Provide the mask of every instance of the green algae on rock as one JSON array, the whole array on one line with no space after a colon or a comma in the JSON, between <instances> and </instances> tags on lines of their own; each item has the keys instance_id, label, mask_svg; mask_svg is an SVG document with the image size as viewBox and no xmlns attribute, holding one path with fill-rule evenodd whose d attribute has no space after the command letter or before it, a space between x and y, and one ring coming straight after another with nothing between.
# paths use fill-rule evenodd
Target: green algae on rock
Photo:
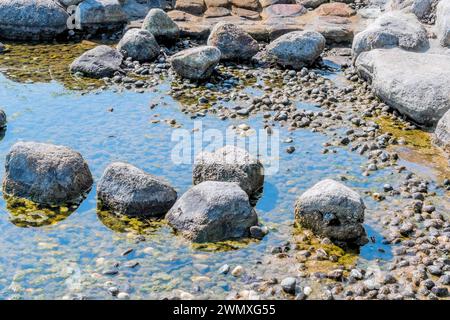
<instances>
[{"instance_id":1,"label":"green algae on rock","mask_svg":"<svg viewBox=\"0 0 450 320\"><path fill-rule=\"evenodd\" d=\"M248 246L249 245L257 240L248 238L246 239L234 240L230 240L212 243L192 243L191 246L194 250L197 250L207 252L224 252L238 250Z\"/></svg>"},{"instance_id":2,"label":"green algae on rock","mask_svg":"<svg viewBox=\"0 0 450 320\"><path fill-rule=\"evenodd\" d=\"M325 252L328 257L334 256L334 261L327 259L322 260L318 259L309 259L305 261L306 269L312 272L323 272L330 271L341 265L348 270L357 264L358 254L355 249L348 248L344 250L344 249L332 243L326 243L317 237L309 230L302 228L297 221L294 226L295 248L297 251L306 250L317 253L319 250Z\"/></svg>"},{"instance_id":3,"label":"green algae on rock","mask_svg":"<svg viewBox=\"0 0 450 320\"><path fill-rule=\"evenodd\" d=\"M103 210L97 210L97 215L99 219L106 227L115 232L120 233L125 233L129 232L133 233L137 235L147 235L152 233L156 231L161 227L167 225L162 220L156 219L145 219L141 218L129 217L123 215L119 215Z\"/></svg>"},{"instance_id":4,"label":"green algae on rock","mask_svg":"<svg viewBox=\"0 0 450 320\"><path fill-rule=\"evenodd\" d=\"M55 224L68 218L79 206L44 206L23 198L11 197L5 197L6 203L6 208L10 214L10 222L17 226L25 228L30 227L41 227Z\"/></svg>"}]
</instances>

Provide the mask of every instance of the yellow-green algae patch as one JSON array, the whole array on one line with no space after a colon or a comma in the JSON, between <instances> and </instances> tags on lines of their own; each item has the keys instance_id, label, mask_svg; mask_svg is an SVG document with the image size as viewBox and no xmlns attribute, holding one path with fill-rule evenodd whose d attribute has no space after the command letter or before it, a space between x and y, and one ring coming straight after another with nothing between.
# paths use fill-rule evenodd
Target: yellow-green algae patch
<instances>
[{"instance_id":1,"label":"yellow-green algae patch","mask_svg":"<svg viewBox=\"0 0 450 320\"><path fill-rule=\"evenodd\" d=\"M392 134L392 136L398 139L404 139L406 145L407 145L422 149L428 149L432 147L431 135L429 133L419 129L407 129L405 124L399 120L395 120L389 117L385 116L381 116L375 119L375 121L380 127L382 131L387 132Z\"/></svg>"},{"instance_id":2,"label":"yellow-green algae patch","mask_svg":"<svg viewBox=\"0 0 450 320\"><path fill-rule=\"evenodd\" d=\"M10 221L15 225L19 227L39 227L56 224L70 216L77 208L77 206L44 206L23 198L11 197L5 197L6 203L6 207L10 214Z\"/></svg>"},{"instance_id":3,"label":"yellow-green algae patch","mask_svg":"<svg viewBox=\"0 0 450 320\"><path fill-rule=\"evenodd\" d=\"M166 225L162 220L154 219L148 219L142 218L130 217L123 215L116 214L108 211L102 210L98 210L97 215L99 219L105 226L113 231L120 233L125 233L130 232L141 235L150 234L158 230L162 226Z\"/></svg>"},{"instance_id":4,"label":"yellow-green algae patch","mask_svg":"<svg viewBox=\"0 0 450 320\"><path fill-rule=\"evenodd\" d=\"M450 177L450 171L448 159L443 151L437 147L433 145L431 133L418 129L410 129L406 130L406 126L403 122L384 116L373 119L380 127L383 132L391 133L394 138L404 140L404 145L396 145L392 146L395 150L404 160L421 165L425 168L430 168L433 172L434 177L439 181L443 180Z\"/></svg>"},{"instance_id":5,"label":"yellow-green algae patch","mask_svg":"<svg viewBox=\"0 0 450 320\"><path fill-rule=\"evenodd\" d=\"M101 80L76 77L70 73L69 68L70 64L78 57L85 52L97 46L99 44L89 41L84 41L76 43L50 43L40 44L18 43L6 43L8 51L0 56L0 70L4 72L9 79L19 82L44 82L57 81L61 83L68 89L78 89L82 90L99 87L104 83Z\"/></svg>"},{"instance_id":6,"label":"yellow-green algae patch","mask_svg":"<svg viewBox=\"0 0 450 320\"><path fill-rule=\"evenodd\" d=\"M252 239L242 239L238 240L232 240L224 241L213 243L193 243L192 246L193 249L208 252L223 252L236 250L241 249L247 246L252 243L256 242L256 240Z\"/></svg>"},{"instance_id":7,"label":"yellow-green algae patch","mask_svg":"<svg viewBox=\"0 0 450 320\"><path fill-rule=\"evenodd\" d=\"M320 249L324 250L329 257L334 256L337 261L325 260L318 260L308 259L304 261L306 269L311 272L328 272L335 269L338 266L344 266L345 270L349 270L356 265L358 258L358 253L353 250L346 250L332 243L328 244L322 243L321 239L317 237L309 230L305 229L296 221L294 229L295 249L299 251L302 250L307 250L312 253L316 252Z\"/></svg>"}]
</instances>

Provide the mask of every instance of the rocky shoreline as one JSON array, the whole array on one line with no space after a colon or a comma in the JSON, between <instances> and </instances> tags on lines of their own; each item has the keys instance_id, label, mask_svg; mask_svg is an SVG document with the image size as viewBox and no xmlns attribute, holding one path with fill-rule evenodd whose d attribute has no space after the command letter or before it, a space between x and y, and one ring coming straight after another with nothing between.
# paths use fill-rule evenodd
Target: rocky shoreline
<instances>
[{"instance_id":1,"label":"rocky shoreline","mask_svg":"<svg viewBox=\"0 0 450 320\"><path fill-rule=\"evenodd\" d=\"M333 203L353 200L351 212L358 211L359 215L350 219L342 207L317 209L317 203L308 204L308 192L300 195L296 210L300 224L314 232L298 227L295 242L276 247L259 262L274 270L279 264L292 266L284 275L251 277L241 291L229 293L229 299L287 298L354 299L436 299L448 297L450 268L448 253L450 248L448 207L445 200L450 190L449 162L450 58L447 39L449 15L448 0L391 2L381 8L370 3L324 3L320 1L175 1L173 10L151 9L142 22L131 22L120 3L97 1L104 9L103 21L91 21L87 13L84 24L88 30L102 30L106 21L112 33L99 36L105 40L120 41L118 46L98 45L71 62L70 71L76 78L90 77L102 80L98 90L110 88L143 92L150 90L167 78L173 83L168 93L183 104L183 111L193 119L212 114L220 119L244 119L261 114L265 130L270 133L277 125L290 131L305 130L324 133L331 140L323 145L322 154L334 153L344 148L368 158L360 173L367 177L382 169L393 170L398 177L398 185L380 185L379 190L366 190L381 207L385 203L396 203L396 209L379 212L370 218L383 227L383 243L393 246L393 261L383 270L366 269L346 260L348 255L332 244L362 236L363 204L356 209L358 197L345 188L345 176L338 182L326 182L347 200L338 200L332 195ZM187 238L201 242L216 241L249 236L261 240L271 229L259 224L248 197L261 187L262 182L247 181L252 174L232 170L230 174L218 175L214 170L223 165L213 160L209 167L200 162L194 170L194 187L178 199L172 187L136 168L107 169L97 192L105 205L131 215L150 204L122 203L131 189L138 194L149 188L162 193L148 209L160 215L169 212L165 219ZM400 146L427 149L442 158L446 166L438 181L430 181L414 174L398 163ZM54 19L54 25L36 26L32 31L23 26L10 33L10 26L0 26L0 36L15 40L46 40L55 38L67 31ZM214 220L230 214L224 208L232 204L240 208L243 219L220 235ZM12 174L4 184L6 194L26 198L42 204L55 202L18 191ZM28 1L47 8L48 17L69 14L53 1ZM248 275L244 267L224 265L218 272L240 278ZM114 180L121 170L134 173L139 183ZM306 101L320 106L320 111L298 110L295 101ZM211 223L199 230L182 219L204 221L206 215ZM130 299L127 292L121 292L111 284L107 290L118 299ZM343 70L342 84L327 77L329 70ZM196 299L195 293L177 292L167 298ZM203 211L190 212L191 197L200 203ZM257 97L241 90L247 86L263 92ZM398 125L400 133L386 130L385 121ZM11 42L0 46L0 54L7 56ZM91 180L76 192L78 196L91 188ZM230 198L223 199L213 192L222 188ZM93 1L84 1L76 10L87 10ZM284 152L295 155L296 151L289 141ZM248 125L234 128L243 133L252 131ZM415 133L435 129L433 139L426 133ZM167 119L169 126L178 127L175 119ZM334 224L343 225L342 232L332 228ZM222 187L203 182L212 179ZM170 8L170 4L160 2L159 7ZM1 5L18 2L27 0L10 0ZM69 37L86 37L68 32ZM222 102L230 102L236 106L223 106ZM205 154L208 163L215 156ZM127 191L117 197L117 190ZM320 220L314 215L321 211ZM7 167L8 173L15 168Z\"/></svg>"}]
</instances>

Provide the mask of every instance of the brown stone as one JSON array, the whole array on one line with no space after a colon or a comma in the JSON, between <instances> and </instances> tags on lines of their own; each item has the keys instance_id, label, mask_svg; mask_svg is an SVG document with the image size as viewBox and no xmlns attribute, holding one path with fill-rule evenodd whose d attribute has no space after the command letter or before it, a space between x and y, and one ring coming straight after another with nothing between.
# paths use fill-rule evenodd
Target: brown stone
<instances>
[{"instance_id":1,"label":"brown stone","mask_svg":"<svg viewBox=\"0 0 450 320\"><path fill-rule=\"evenodd\" d=\"M305 14L307 12L306 8L299 4L275 4L264 8L262 14L263 18L282 17L293 17Z\"/></svg>"},{"instance_id":2,"label":"brown stone","mask_svg":"<svg viewBox=\"0 0 450 320\"><path fill-rule=\"evenodd\" d=\"M232 5L236 7L250 10L257 11L260 9L260 4L258 0L231 0Z\"/></svg>"},{"instance_id":3,"label":"brown stone","mask_svg":"<svg viewBox=\"0 0 450 320\"><path fill-rule=\"evenodd\" d=\"M177 0L176 2L175 9L187 12L191 14L198 15L202 15L205 10L205 5L204 0Z\"/></svg>"},{"instance_id":4,"label":"brown stone","mask_svg":"<svg viewBox=\"0 0 450 320\"><path fill-rule=\"evenodd\" d=\"M297 0L297 3L302 5L307 8L310 8L314 9L320 6L321 4L329 2L328 0Z\"/></svg>"},{"instance_id":5,"label":"brown stone","mask_svg":"<svg viewBox=\"0 0 450 320\"><path fill-rule=\"evenodd\" d=\"M177 10L173 10L168 12L167 11L168 16L174 21L197 21L201 19L199 17L188 13L183 11Z\"/></svg>"},{"instance_id":6,"label":"brown stone","mask_svg":"<svg viewBox=\"0 0 450 320\"><path fill-rule=\"evenodd\" d=\"M222 17L231 15L231 11L227 8L223 7L209 7L204 14L204 17L209 18L218 17Z\"/></svg>"},{"instance_id":7,"label":"brown stone","mask_svg":"<svg viewBox=\"0 0 450 320\"><path fill-rule=\"evenodd\" d=\"M230 6L231 2L231 0L205 0L205 3L208 8L217 7L224 7L228 8Z\"/></svg>"},{"instance_id":8,"label":"brown stone","mask_svg":"<svg viewBox=\"0 0 450 320\"><path fill-rule=\"evenodd\" d=\"M253 23L246 25L242 25L242 28L253 38L258 41L269 42L269 33L268 29L266 25L262 23Z\"/></svg>"},{"instance_id":9,"label":"brown stone","mask_svg":"<svg viewBox=\"0 0 450 320\"><path fill-rule=\"evenodd\" d=\"M349 17L355 14L356 12L346 4L345 3L333 2L334 3L329 3L323 4L318 8L315 11L318 15L323 16L334 16L345 17Z\"/></svg>"},{"instance_id":10,"label":"brown stone","mask_svg":"<svg viewBox=\"0 0 450 320\"><path fill-rule=\"evenodd\" d=\"M268 26L269 36L269 40L272 41L285 34L294 31L301 31L303 30L303 26L298 24L289 24L283 23L279 22L281 23L273 24Z\"/></svg>"},{"instance_id":11,"label":"brown stone","mask_svg":"<svg viewBox=\"0 0 450 320\"><path fill-rule=\"evenodd\" d=\"M209 35L211 30L210 26L205 24L201 24L197 22L177 22L178 27L179 25L180 31L180 36L184 38L185 37L187 37L195 39L203 40L207 39Z\"/></svg>"},{"instance_id":12,"label":"brown stone","mask_svg":"<svg viewBox=\"0 0 450 320\"><path fill-rule=\"evenodd\" d=\"M279 4L295 4L296 2L296 0L261 0L259 1L260 3L262 8L265 8L272 5Z\"/></svg>"},{"instance_id":13,"label":"brown stone","mask_svg":"<svg viewBox=\"0 0 450 320\"><path fill-rule=\"evenodd\" d=\"M352 43L354 35L353 29L351 23L348 19L342 17L328 16L323 17L318 17L312 25L314 30L322 34L325 38L328 43Z\"/></svg>"},{"instance_id":14,"label":"brown stone","mask_svg":"<svg viewBox=\"0 0 450 320\"><path fill-rule=\"evenodd\" d=\"M232 9L232 13L240 17L252 20L256 20L260 19L260 15L259 12L251 10L241 8L233 6Z\"/></svg>"}]
</instances>

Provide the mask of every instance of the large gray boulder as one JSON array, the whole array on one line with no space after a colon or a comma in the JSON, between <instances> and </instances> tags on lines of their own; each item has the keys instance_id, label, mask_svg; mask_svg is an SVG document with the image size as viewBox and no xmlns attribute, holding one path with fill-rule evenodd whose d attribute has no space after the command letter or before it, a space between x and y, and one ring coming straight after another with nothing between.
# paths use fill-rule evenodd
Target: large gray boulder
<instances>
[{"instance_id":1,"label":"large gray boulder","mask_svg":"<svg viewBox=\"0 0 450 320\"><path fill-rule=\"evenodd\" d=\"M160 47L157 42L155 38L151 33L147 31L142 29L138 29L134 28L127 31L118 44L117 49L128 57L141 62L152 61L158 56L160 51Z\"/></svg>"},{"instance_id":2,"label":"large gray boulder","mask_svg":"<svg viewBox=\"0 0 450 320\"><path fill-rule=\"evenodd\" d=\"M168 223L177 231L191 241L200 243L205 242L215 242L245 237L249 236L249 231L250 227L257 225L258 219L256 213L249 203L248 195L235 183L228 182L206 181L188 190L175 204L166 216Z\"/></svg>"},{"instance_id":3,"label":"large gray boulder","mask_svg":"<svg viewBox=\"0 0 450 320\"><path fill-rule=\"evenodd\" d=\"M433 127L450 107L450 56L434 54L410 52L398 49L378 49L362 53L357 59L355 64L358 74L372 83L372 91L387 104L396 109L419 124Z\"/></svg>"},{"instance_id":4,"label":"large gray boulder","mask_svg":"<svg viewBox=\"0 0 450 320\"><path fill-rule=\"evenodd\" d=\"M450 47L450 0L440 0L437 6L436 11L436 23L437 35L441 45L445 47Z\"/></svg>"},{"instance_id":5,"label":"large gray boulder","mask_svg":"<svg viewBox=\"0 0 450 320\"><path fill-rule=\"evenodd\" d=\"M147 217L159 217L165 214L173 205L177 198L177 193L167 182L156 176L149 174L138 168L126 163L117 162L109 165L105 170L97 186L97 197L100 202L100 208L109 210L119 214L130 216Z\"/></svg>"},{"instance_id":6,"label":"large gray boulder","mask_svg":"<svg viewBox=\"0 0 450 320\"><path fill-rule=\"evenodd\" d=\"M363 31L357 34L354 38L352 48L352 54L355 59L363 52L375 49L399 47L406 50L415 51L423 51L429 47L429 43L426 30L420 23L415 15L411 13L404 13L400 11L393 11L384 14L378 18Z\"/></svg>"},{"instance_id":7,"label":"large gray boulder","mask_svg":"<svg viewBox=\"0 0 450 320\"><path fill-rule=\"evenodd\" d=\"M175 72L182 77L194 80L199 80L209 78L220 60L221 54L220 50L215 47L209 46L202 46L188 49L179 52L170 58L171 65Z\"/></svg>"},{"instance_id":8,"label":"large gray boulder","mask_svg":"<svg viewBox=\"0 0 450 320\"><path fill-rule=\"evenodd\" d=\"M115 29L127 23L127 16L118 0L85 0L77 6L75 14L75 19L78 28L91 30L92 29Z\"/></svg>"},{"instance_id":9,"label":"large gray boulder","mask_svg":"<svg viewBox=\"0 0 450 320\"><path fill-rule=\"evenodd\" d=\"M435 130L435 138L434 140L436 144L440 146L445 150L450 153L450 111L449 109L439 121Z\"/></svg>"},{"instance_id":10,"label":"large gray boulder","mask_svg":"<svg viewBox=\"0 0 450 320\"><path fill-rule=\"evenodd\" d=\"M281 36L272 42L267 47L267 52L270 57L274 59L276 63L285 67L290 67L296 69L300 69L305 66L311 65L321 54L325 47L326 40L321 34L315 31L293 31Z\"/></svg>"},{"instance_id":11,"label":"large gray boulder","mask_svg":"<svg viewBox=\"0 0 450 320\"><path fill-rule=\"evenodd\" d=\"M43 143L31 142L17 142L10 150L6 157L5 167L6 171L3 182L3 193L8 196L24 198L40 204L52 205L57 204L64 204L79 203L85 194L91 188L93 181L91 173L81 154L67 147Z\"/></svg>"},{"instance_id":12,"label":"large gray boulder","mask_svg":"<svg viewBox=\"0 0 450 320\"><path fill-rule=\"evenodd\" d=\"M365 206L363 201L359 194L342 184L330 179L321 181L305 192L297 199L295 206L295 211L296 217L302 226L312 230L316 235L327 237L333 241L355 243L360 245L367 242L365 231L363 227Z\"/></svg>"},{"instance_id":13,"label":"large gray boulder","mask_svg":"<svg viewBox=\"0 0 450 320\"><path fill-rule=\"evenodd\" d=\"M264 182L264 167L258 159L249 154L246 150L229 145L217 150L212 153L208 152L203 152L197 155L195 159L193 171L193 183L198 184L204 181L216 181L233 182L238 183L241 188L251 197L257 196L262 190Z\"/></svg>"},{"instance_id":14,"label":"large gray boulder","mask_svg":"<svg viewBox=\"0 0 450 320\"><path fill-rule=\"evenodd\" d=\"M112 77L115 72L121 71L121 64L123 60L123 55L117 50L105 45L100 45L86 52L79 57L70 65L70 69L73 74L79 72L86 76L94 78Z\"/></svg>"},{"instance_id":15,"label":"large gray boulder","mask_svg":"<svg viewBox=\"0 0 450 320\"><path fill-rule=\"evenodd\" d=\"M0 3L0 37L13 40L46 40L53 39L67 30L67 21L69 16L63 7L57 1L51 0L2 0Z\"/></svg>"},{"instance_id":16,"label":"large gray boulder","mask_svg":"<svg viewBox=\"0 0 450 320\"><path fill-rule=\"evenodd\" d=\"M212 29L207 42L209 46L216 46L222 53L221 60L247 60L252 58L259 50L259 46L256 40L254 39L246 32L241 28L231 23L223 22L219 22Z\"/></svg>"},{"instance_id":17,"label":"large gray boulder","mask_svg":"<svg viewBox=\"0 0 450 320\"><path fill-rule=\"evenodd\" d=\"M160 9L151 9L145 18L143 22L142 29L146 30L153 34L158 41L171 42L176 41L180 35L180 31L178 26L167 14L167 13Z\"/></svg>"}]
</instances>

